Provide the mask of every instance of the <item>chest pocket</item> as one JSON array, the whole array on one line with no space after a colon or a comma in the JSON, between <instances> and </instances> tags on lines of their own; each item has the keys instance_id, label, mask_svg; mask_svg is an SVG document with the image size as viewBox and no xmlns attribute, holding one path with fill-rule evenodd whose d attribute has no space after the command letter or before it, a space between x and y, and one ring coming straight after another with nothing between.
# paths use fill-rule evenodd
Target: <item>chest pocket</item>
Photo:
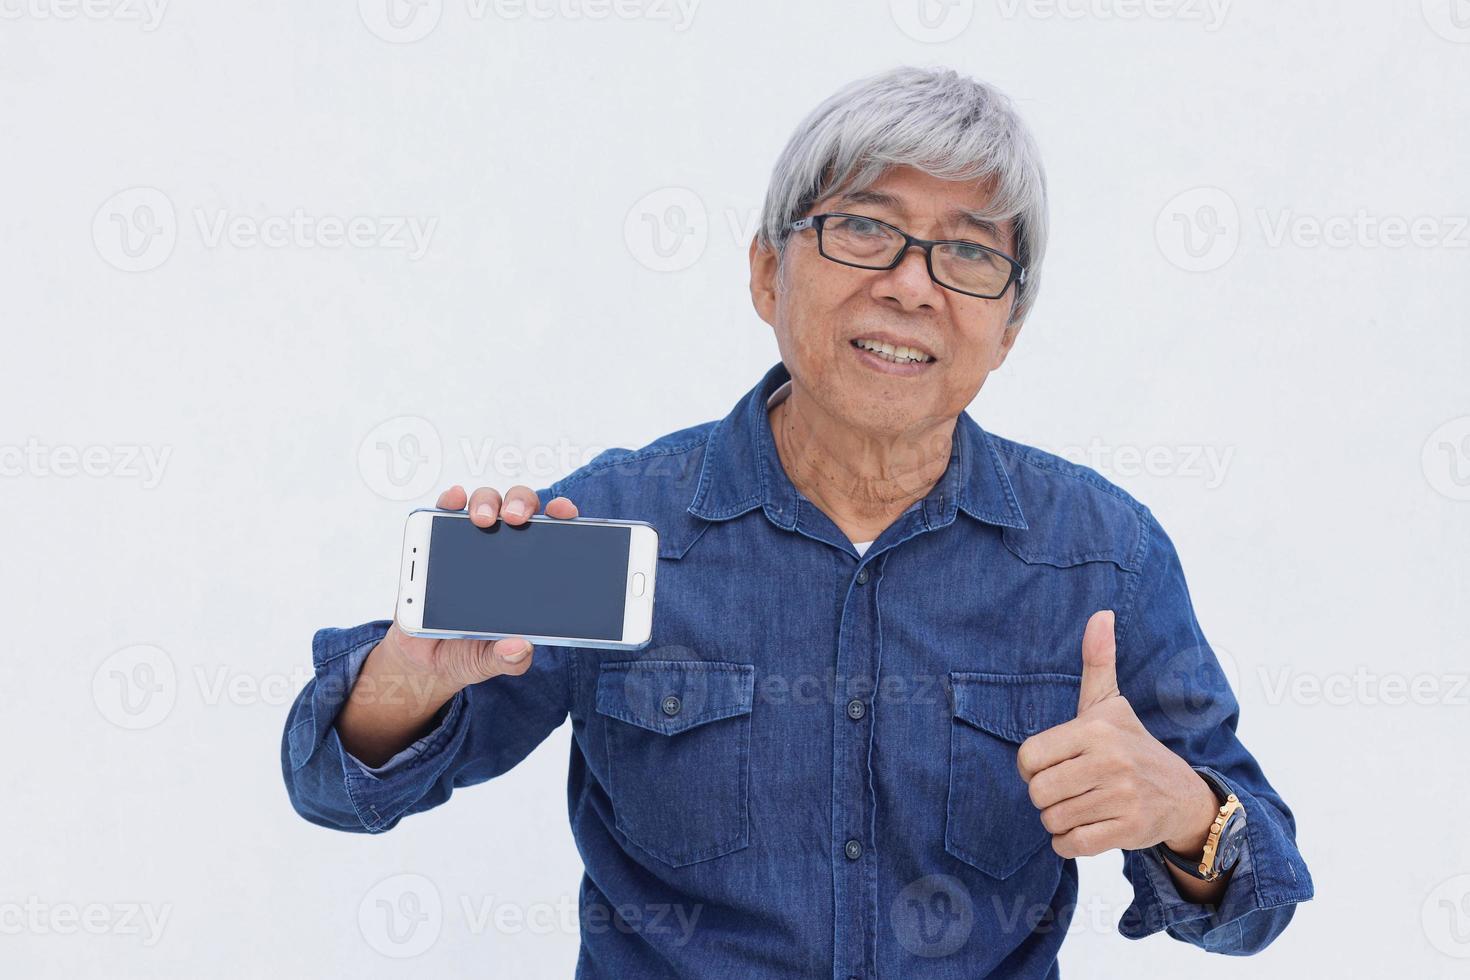
<instances>
[{"instance_id":1,"label":"chest pocket","mask_svg":"<svg viewBox=\"0 0 1470 980\"><path fill-rule=\"evenodd\" d=\"M1006 878L1022 868L1050 839L1015 763L1019 744L1032 735L1075 718L1081 677L1063 674L1010 674L954 672L950 675L953 703L950 754L950 779L944 847L951 855L996 878Z\"/></svg>"},{"instance_id":2,"label":"chest pocket","mask_svg":"<svg viewBox=\"0 0 1470 980\"><path fill-rule=\"evenodd\" d=\"M603 663L597 681L596 709L605 719L609 787L616 827L630 842L675 868L716 857L747 847L749 840L749 776L750 726L755 666L703 661L631 661Z\"/></svg>"}]
</instances>

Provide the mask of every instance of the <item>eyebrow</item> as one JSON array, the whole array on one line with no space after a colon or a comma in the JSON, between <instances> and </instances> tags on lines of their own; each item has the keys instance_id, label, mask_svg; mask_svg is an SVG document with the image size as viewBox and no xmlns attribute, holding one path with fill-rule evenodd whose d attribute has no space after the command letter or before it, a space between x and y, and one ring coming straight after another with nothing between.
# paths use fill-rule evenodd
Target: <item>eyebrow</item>
<instances>
[{"instance_id":1,"label":"eyebrow","mask_svg":"<svg viewBox=\"0 0 1470 980\"><path fill-rule=\"evenodd\" d=\"M945 216L949 220L963 224L1002 243L1006 241L999 225L994 221L983 216L983 212L956 207L950 209ZM872 190L859 190L844 194L837 199L837 203L858 204L866 204L891 210L897 212L905 212L902 202L896 197L885 192Z\"/></svg>"}]
</instances>

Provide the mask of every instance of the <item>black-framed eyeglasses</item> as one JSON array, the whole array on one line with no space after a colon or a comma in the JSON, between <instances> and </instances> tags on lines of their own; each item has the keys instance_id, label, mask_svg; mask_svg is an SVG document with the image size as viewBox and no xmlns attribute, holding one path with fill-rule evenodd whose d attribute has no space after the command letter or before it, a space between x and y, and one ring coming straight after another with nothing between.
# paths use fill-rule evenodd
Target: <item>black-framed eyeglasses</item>
<instances>
[{"instance_id":1,"label":"black-framed eyeglasses","mask_svg":"<svg viewBox=\"0 0 1470 980\"><path fill-rule=\"evenodd\" d=\"M807 216L787 224L787 231L816 230L820 255L832 261L861 269L888 270L896 267L912 246L924 249L927 269L932 280L940 286L963 294L989 299L999 299L1013 283L1025 284L1026 268L1010 255L981 244L960 240L928 240L917 238L890 224L864 215L834 212Z\"/></svg>"}]
</instances>

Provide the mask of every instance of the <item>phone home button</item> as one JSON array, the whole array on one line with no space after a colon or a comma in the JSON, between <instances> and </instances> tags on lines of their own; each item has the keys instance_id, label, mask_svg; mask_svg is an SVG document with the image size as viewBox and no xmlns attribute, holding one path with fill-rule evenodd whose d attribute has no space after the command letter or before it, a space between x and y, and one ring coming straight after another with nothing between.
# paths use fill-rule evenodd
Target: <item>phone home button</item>
<instances>
[{"instance_id":1,"label":"phone home button","mask_svg":"<svg viewBox=\"0 0 1470 980\"><path fill-rule=\"evenodd\" d=\"M635 596L643 596L646 586L646 577L644 573L636 571L632 577L632 594Z\"/></svg>"}]
</instances>

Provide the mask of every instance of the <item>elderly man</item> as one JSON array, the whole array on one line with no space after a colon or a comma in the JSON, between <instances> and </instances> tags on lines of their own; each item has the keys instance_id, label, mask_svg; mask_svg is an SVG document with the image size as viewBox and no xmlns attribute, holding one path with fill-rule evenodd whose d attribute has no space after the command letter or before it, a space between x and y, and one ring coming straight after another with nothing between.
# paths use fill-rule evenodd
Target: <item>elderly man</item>
<instances>
[{"instance_id":1,"label":"elderly man","mask_svg":"<svg viewBox=\"0 0 1470 980\"><path fill-rule=\"evenodd\" d=\"M1133 897L1118 926L1131 939L1161 931L1214 952L1250 954L1269 944L1313 891L1290 811L1235 734L1237 706L1193 612L1178 555L1150 510L1092 470L984 431L965 410L1011 349L1037 293L1047 225L1045 178L1034 140L1001 93L951 71L902 68L848 85L804 119L775 166L750 261L752 302L774 333L781 358L723 419L683 428L636 450L612 449L545 490L446 489L437 506L467 510L477 525L579 515L649 520L661 534L652 645L634 653L407 637L390 621L319 631L312 642L316 673L288 717L281 758L292 804L306 820L343 831L378 833L516 765L570 715L569 818L586 870L580 886L581 977L1052 977L1078 892L1076 857L1120 849ZM420 697L375 697L393 683Z\"/></svg>"}]
</instances>

